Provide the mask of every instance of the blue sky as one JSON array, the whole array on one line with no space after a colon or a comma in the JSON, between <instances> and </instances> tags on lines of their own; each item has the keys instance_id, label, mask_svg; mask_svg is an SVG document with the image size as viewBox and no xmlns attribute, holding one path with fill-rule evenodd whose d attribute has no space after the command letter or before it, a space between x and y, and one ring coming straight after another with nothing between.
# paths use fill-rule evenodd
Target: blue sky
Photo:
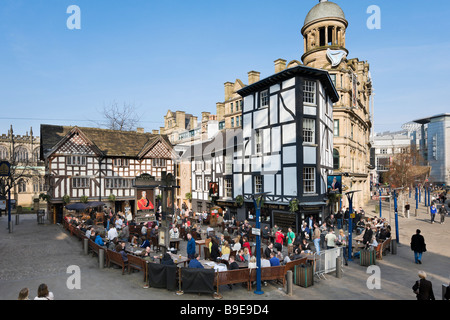
<instances>
[{"instance_id":1,"label":"blue sky","mask_svg":"<svg viewBox=\"0 0 450 320\"><path fill-rule=\"evenodd\" d=\"M254 0L183 0L138 0L122 1L80 0L0 0L0 133L6 133L11 123L16 134L24 134L32 125L34 133L38 135L40 123L68 125L94 126L96 120L101 120L102 107L113 102L134 104L142 116L140 125L148 131L159 128L168 109L186 111L200 116L202 111L216 112L216 103L224 99L224 83L238 78L247 84L247 72L253 70L261 72L262 79L273 74L275 59L300 60L303 50L303 40L300 33L306 15L318 0L282 0L278 1ZM449 103L443 94L450 92L449 69L450 39L447 35L450 25L450 3L446 1L335 0L344 11L349 22L346 38L349 57L369 61L375 89L375 132L399 130L404 123L419 118L450 111ZM70 5L78 5L81 10L81 30L69 30L65 23L70 16L66 11ZM365 24L370 15L366 11L371 4L381 8L381 30L369 30Z\"/></svg>"}]
</instances>

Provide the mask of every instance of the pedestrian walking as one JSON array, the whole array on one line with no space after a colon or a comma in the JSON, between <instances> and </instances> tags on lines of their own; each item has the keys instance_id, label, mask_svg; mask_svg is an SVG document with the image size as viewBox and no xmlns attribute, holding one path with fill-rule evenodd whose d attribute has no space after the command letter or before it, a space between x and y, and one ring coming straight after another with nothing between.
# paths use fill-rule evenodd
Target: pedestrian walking
<instances>
[{"instance_id":1,"label":"pedestrian walking","mask_svg":"<svg viewBox=\"0 0 450 320\"><path fill-rule=\"evenodd\" d=\"M412 288L415 294L416 294L417 300L435 300L435 297L433 292L432 285L431 281L427 280L426 281L427 274L423 271L419 271L418 275L420 279L416 281Z\"/></svg>"},{"instance_id":2,"label":"pedestrian walking","mask_svg":"<svg viewBox=\"0 0 450 320\"><path fill-rule=\"evenodd\" d=\"M430 208L431 219L431 223L434 224L435 216L437 212L437 208L436 208L435 204L432 204Z\"/></svg>"},{"instance_id":3,"label":"pedestrian walking","mask_svg":"<svg viewBox=\"0 0 450 320\"><path fill-rule=\"evenodd\" d=\"M445 204L441 204L443 205L439 208L440 220L440 224L444 224L445 220L445 217L447 213L447 209L445 208Z\"/></svg>"},{"instance_id":4,"label":"pedestrian walking","mask_svg":"<svg viewBox=\"0 0 450 320\"><path fill-rule=\"evenodd\" d=\"M320 252L321 233L321 232L319 228L317 223L314 223L313 241L315 248L317 254L321 253Z\"/></svg>"},{"instance_id":5,"label":"pedestrian walking","mask_svg":"<svg viewBox=\"0 0 450 320\"><path fill-rule=\"evenodd\" d=\"M409 219L410 207L409 201L405 206L406 217L407 216Z\"/></svg>"},{"instance_id":6,"label":"pedestrian walking","mask_svg":"<svg viewBox=\"0 0 450 320\"><path fill-rule=\"evenodd\" d=\"M416 234L412 236L411 241L411 250L414 251L414 256L416 265L417 264L422 264L421 259L422 261L422 254L427 251L426 250L426 246L424 238L421 234L421 230L417 229Z\"/></svg>"}]
</instances>

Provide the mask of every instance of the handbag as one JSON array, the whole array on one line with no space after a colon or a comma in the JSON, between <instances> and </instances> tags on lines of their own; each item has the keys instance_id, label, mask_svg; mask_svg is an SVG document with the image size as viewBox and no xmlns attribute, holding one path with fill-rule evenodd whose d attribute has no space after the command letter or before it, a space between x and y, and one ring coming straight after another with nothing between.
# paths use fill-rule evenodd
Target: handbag
<instances>
[{"instance_id":1,"label":"handbag","mask_svg":"<svg viewBox=\"0 0 450 320\"><path fill-rule=\"evenodd\" d=\"M421 282L417 281L416 282L412 289L413 289L414 292L417 296L419 293L420 283Z\"/></svg>"}]
</instances>

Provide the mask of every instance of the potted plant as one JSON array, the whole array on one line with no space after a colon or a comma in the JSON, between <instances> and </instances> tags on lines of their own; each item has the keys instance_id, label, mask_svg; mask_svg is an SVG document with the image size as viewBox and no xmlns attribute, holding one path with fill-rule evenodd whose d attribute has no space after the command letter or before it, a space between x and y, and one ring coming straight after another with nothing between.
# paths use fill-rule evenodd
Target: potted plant
<instances>
[{"instance_id":1,"label":"potted plant","mask_svg":"<svg viewBox=\"0 0 450 320\"><path fill-rule=\"evenodd\" d=\"M192 194L188 192L188 193L185 194L186 199L189 200L190 203L192 200Z\"/></svg>"},{"instance_id":2,"label":"potted plant","mask_svg":"<svg viewBox=\"0 0 450 320\"><path fill-rule=\"evenodd\" d=\"M39 196L39 200L46 201L48 203L51 199L50 195L43 193L42 192Z\"/></svg>"},{"instance_id":3,"label":"potted plant","mask_svg":"<svg viewBox=\"0 0 450 320\"><path fill-rule=\"evenodd\" d=\"M108 198L109 200L114 202L116 200L116 196L114 194L110 194Z\"/></svg>"},{"instance_id":4,"label":"potted plant","mask_svg":"<svg viewBox=\"0 0 450 320\"><path fill-rule=\"evenodd\" d=\"M80 197L80 201L83 203L87 203L88 201L88 197L84 195Z\"/></svg>"},{"instance_id":5,"label":"potted plant","mask_svg":"<svg viewBox=\"0 0 450 320\"><path fill-rule=\"evenodd\" d=\"M236 198L236 203L239 208L242 207L243 203L244 203L244 199L242 195L238 195Z\"/></svg>"},{"instance_id":6,"label":"potted plant","mask_svg":"<svg viewBox=\"0 0 450 320\"><path fill-rule=\"evenodd\" d=\"M297 198L293 198L295 199L292 199L289 203L290 212L294 213L298 211L299 209L299 203Z\"/></svg>"},{"instance_id":7,"label":"potted plant","mask_svg":"<svg viewBox=\"0 0 450 320\"><path fill-rule=\"evenodd\" d=\"M66 194L66 195L63 196L63 202L64 204L68 204L70 201L70 196Z\"/></svg>"},{"instance_id":8,"label":"potted plant","mask_svg":"<svg viewBox=\"0 0 450 320\"><path fill-rule=\"evenodd\" d=\"M256 199L256 203L258 207L259 206L261 209L264 205L264 197L260 197Z\"/></svg>"}]
</instances>

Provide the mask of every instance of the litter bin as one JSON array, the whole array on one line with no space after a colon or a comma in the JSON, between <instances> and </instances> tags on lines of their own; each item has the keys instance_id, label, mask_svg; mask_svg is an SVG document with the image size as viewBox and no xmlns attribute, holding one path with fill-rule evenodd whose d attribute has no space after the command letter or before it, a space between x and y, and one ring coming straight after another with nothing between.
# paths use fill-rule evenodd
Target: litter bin
<instances>
[{"instance_id":1,"label":"litter bin","mask_svg":"<svg viewBox=\"0 0 450 320\"><path fill-rule=\"evenodd\" d=\"M44 210L39 210L37 214L37 223L40 224L44 224L44 220L45 212Z\"/></svg>"},{"instance_id":2,"label":"litter bin","mask_svg":"<svg viewBox=\"0 0 450 320\"><path fill-rule=\"evenodd\" d=\"M360 264L361 266L365 266L367 267L372 265L376 265L376 251L374 250L361 250L360 253Z\"/></svg>"},{"instance_id":3,"label":"litter bin","mask_svg":"<svg viewBox=\"0 0 450 320\"><path fill-rule=\"evenodd\" d=\"M301 265L295 266L294 271L294 283L302 287L307 288L314 285L314 270L312 265L307 265L303 264Z\"/></svg>"}]
</instances>

